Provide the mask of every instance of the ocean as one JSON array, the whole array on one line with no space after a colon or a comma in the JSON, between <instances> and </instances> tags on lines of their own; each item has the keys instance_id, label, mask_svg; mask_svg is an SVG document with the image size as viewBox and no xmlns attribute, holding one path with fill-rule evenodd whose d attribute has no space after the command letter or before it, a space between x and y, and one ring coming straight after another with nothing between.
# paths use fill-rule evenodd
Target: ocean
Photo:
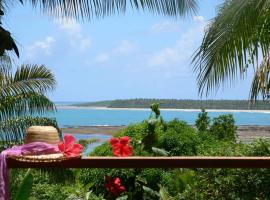
<instances>
[{"instance_id":1,"label":"ocean","mask_svg":"<svg viewBox=\"0 0 270 200\"><path fill-rule=\"evenodd\" d=\"M98 125L102 126L107 125L127 125L131 123L137 123L142 121L148 118L151 112L150 109L144 110L135 110L113 109L104 109L82 108L70 108L67 107L63 108L59 108L57 112L48 114L47 116L56 118L60 126L60 127L73 126L94 126ZM216 117L220 115L227 114L231 114L235 117L236 125L270 125L270 113L264 112L254 112L250 111L246 112L241 112L237 111L227 112L212 111L208 113L211 118ZM188 111L162 110L161 114L165 120L169 120L176 119L183 120L190 124L194 124L200 111Z\"/></svg>"}]
</instances>

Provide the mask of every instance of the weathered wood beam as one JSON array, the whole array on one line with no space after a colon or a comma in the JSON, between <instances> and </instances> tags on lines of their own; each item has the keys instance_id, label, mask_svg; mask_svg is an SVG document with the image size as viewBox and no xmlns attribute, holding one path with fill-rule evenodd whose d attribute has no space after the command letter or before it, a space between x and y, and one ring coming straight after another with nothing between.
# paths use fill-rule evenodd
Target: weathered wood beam
<instances>
[{"instance_id":1,"label":"weathered wood beam","mask_svg":"<svg viewBox=\"0 0 270 200\"><path fill-rule=\"evenodd\" d=\"M270 157L127 157L123 158L115 157L84 157L80 159L69 160L58 162L28 162L18 161L8 157L8 167L11 168L270 168Z\"/></svg>"}]
</instances>

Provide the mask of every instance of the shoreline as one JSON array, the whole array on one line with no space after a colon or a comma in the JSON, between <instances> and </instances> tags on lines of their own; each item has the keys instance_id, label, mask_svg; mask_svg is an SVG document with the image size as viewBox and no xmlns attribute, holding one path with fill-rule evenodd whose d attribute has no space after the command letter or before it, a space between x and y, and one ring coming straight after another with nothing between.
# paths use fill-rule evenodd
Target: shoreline
<instances>
[{"instance_id":1,"label":"shoreline","mask_svg":"<svg viewBox=\"0 0 270 200\"><path fill-rule=\"evenodd\" d=\"M81 106L73 106L59 105L58 104L57 109L80 109L99 110L122 110L139 111L150 111L150 108L117 108L99 107ZM270 112L270 110L239 110L221 109L204 109L208 112L231 112L235 113L236 112L255 113L265 113L269 114ZM187 109L169 108L160 108L160 110L167 111L172 111L191 112L199 112L202 110L200 109Z\"/></svg>"},{"instance_id":2,"label":"shoreline","mask_svg":"<svg viewBox=\"0 0 270 200\"><path fill-rule=\"evenodd\" d=\"M69 127L65 127L61 128L62 132L64 133L75 134L96 135L97 135L97 139L100 135L108 135L113 136L120 132L125 128L128 126L73 126L75 127L69 126ZM237 126L237 129L238 141L246 142L250 142L257 139L270 139L270 125L268 126L248 125L240 125L242 126Z\"/></svg>"}]
</instances>

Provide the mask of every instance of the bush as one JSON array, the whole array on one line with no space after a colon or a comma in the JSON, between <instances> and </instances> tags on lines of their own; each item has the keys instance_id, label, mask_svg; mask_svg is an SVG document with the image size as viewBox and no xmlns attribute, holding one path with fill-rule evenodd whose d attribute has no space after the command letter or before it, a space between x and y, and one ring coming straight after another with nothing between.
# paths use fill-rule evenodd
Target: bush
<instances>
[{"instance_id":1,"label":"bush","mask_svg":"<svg viewBox=\"0 0 270 200\"><path fill-rule=\"evenodd\" d=\"M199 140L198 135L195 130L195 129L190 126L185 122L176 120L173 120L167 124L167 129L166 131L162 133L158 146L159 148L164 149L169 152L170 152L170 155L176 156L187 155L185 156L190 156L197 155L197 147L199 143Z\"/></svg>"},{"instance_id":2,"label":"bush","mask_svg":"<svg viewBox=\"0 0 270 200\"><path fill-rule=\"evenodd\" d=\"M195 123L196 127L197 127L198 131L202 132L207 131L208 128L210 124L210 116L209 118L207 111L206 113L205 109L201 109L203 110L198 114L198 117Z\"/></svg>"},{"instance_id":3,"label":"bush","mask_svg":"<svg viewBox=\"0 0 270 200\"><path fill-rule=\"evenodd\" d=\"M222 115L213 119L213 123L210 129L210 133L214 136L221 140L237 141L236 140L236 132L237 128L235 125L235 121L233 117L234 116L230 114L228 115Z\"/></svg>"}]
</instances>

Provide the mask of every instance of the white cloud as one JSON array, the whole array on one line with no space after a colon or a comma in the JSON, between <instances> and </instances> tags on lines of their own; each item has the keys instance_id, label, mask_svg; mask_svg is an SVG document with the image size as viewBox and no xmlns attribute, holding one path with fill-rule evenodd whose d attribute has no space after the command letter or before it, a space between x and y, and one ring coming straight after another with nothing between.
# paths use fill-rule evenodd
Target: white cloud
<instances>
[{"instance_id":1,"label":"white cloud","mask_svg":"<svg viewBox=\"0 0 270 200\"><path fill-rule=\"evenodd\" d=\"M113 53L115 53L117 55L127 55L133 52L137 47L137 45L133 42L131 42L127 40L122 40L118 46L114 49Z\"/></svg>"},{"instance_id":2,"label":"white cloud","mask_svg":"<svg viewBox=\"0 0 270 200\"><path fill-rule=\"evenodd\" d=\"M55 41L54 37L50 36L49 36L44 39L44 40L35 42L30 46L26 49L27 53L27 57L30 58L36 57L34 56L38 54L51 55L52 51L52 47L55 42Z\"/></svg>"},{"instance_id":3,"label":"white cloud","mask_svg":"<svg viewBox=\"0 0 270 200\"><path fill-rule=\"evenodd\" d=\"M110 58L110 56L106 53L102 53L96 56L98 57L95 58L95 62L98 63L102 63L107 62Z\"/></svg>"},{"instance_id":4,"label":"white cloud","mask_svg":"<svg viewBox=\"0 0 270 200\"><path fill-rule=\"evenodd\" d=\"M55 22L57 23L59 28L65 32L68 36L70 45L73 47L75 47L82 51L87 51L91 46L91 38L82 34L82 30L80 24L74 20L72 19L62 19Z\"/></svg>"},{"instance_id":5,"label":"white cloud","mask_svg":"<svg viewBox=\"0 0 270 200\"><path fill-rule=\"evenodd\" d=\"M205 22L205 18L202 16L194 16L193 19L195 22L203 22L204 23Z\"/></svg>"},{"instance_id":6,"label":"white cloud","mask_svg":"<svg viewBox=\"0 0 270 200\"><path fill-rule=\"evenodd\" d=\"M156 53L150 58L149 63L150 65L155 66L167 64L172 63L177 63L181 62L181 61L184 57L183 51L182 53L180 50L177 46L176 47L170 48L166 48L157 53Z\"/></svg>"},{"instance_id":7,"label":"white cloud","mask_svg":"<svg viewBox=\"0 0 270 200\"><path fill-rule=\"evenodd\" d=\"M163 67L161 66L167 67L178 66L178 67L183 63L189 62L189 60L196 49L203 35L205 24L206 23L200 23L196 25L197 26L191 28L180 37L176 44L170 47L167 47L156 52L151 55L148 61L148 65L151 66L158 66ZM204 22L202 18L203 17L198 16L195 21Z\"/></svg>"},{"instance_id":8,"label":"white cloud","mask_svg":"<svg viewBox=\"0 0 270 200\"><path fill-rule=\"evenodd\" d=\"M163 21L158 23L157 23L153 25L150 29L151 32L155 33L172 32L178 31L180 30L179 26L180 27L179 23L171 21Z\"/></svg>"},{"instance_id":9,"label":"white cloud","mask_svg":"<svg viewBox=\"0 0 270 200\"><path fill-rule=\"evenodd\" d=\"M76 20L68 19L61 19L55 22L58 24L59 28L65 31L69 34L71 35L80 34L81 32L81 28L80 24L75 21Z\"/></svg>"},{"instance_id":10,"label":"white cloud","mask_svg":"<svg viewBox=\"0 0 270 200\"><path fill-rule=\"evenodd\" d=\"M136 43L126 40L122 40L117 46L109 51L100 53L94 58L94 62L97 63L103 63L107 62L112 58L118 56L126 56L134 52L137 48L138 47ZM88 63L89 63L89 61L85 61Z\"/></svg>"}]
</instances>

